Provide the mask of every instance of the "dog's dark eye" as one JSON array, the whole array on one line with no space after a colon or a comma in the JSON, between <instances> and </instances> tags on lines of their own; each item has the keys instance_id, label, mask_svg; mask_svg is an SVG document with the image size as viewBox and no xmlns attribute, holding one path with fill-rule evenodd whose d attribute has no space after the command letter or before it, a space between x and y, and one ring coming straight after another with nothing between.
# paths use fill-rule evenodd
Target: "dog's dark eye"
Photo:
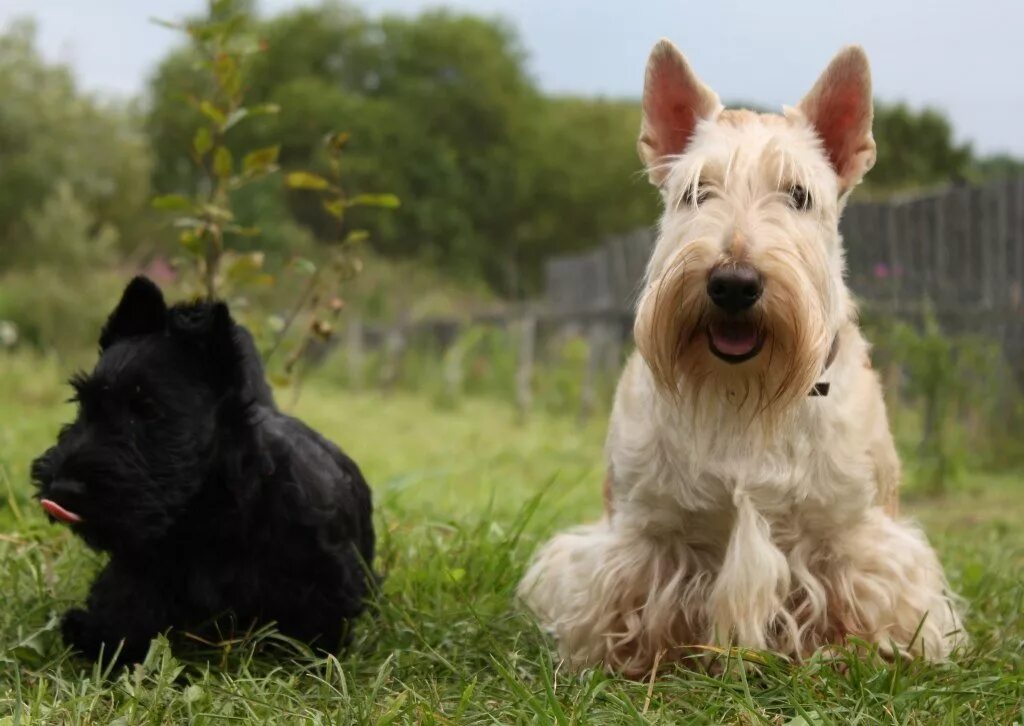
<instances>
[{"instance_id":1,"label":"dog's dark eye","mask_svg":"<svg viewBox=\"0 0 1024 726\"><path fill-rule=\"evenodd\" d=\"M705 202L713 193L708 183L701 181L696 186L688 185L684 188L681 198L683 204L690 207L699 206Z\"/></svg>"},{"instance_id":2,"label":"dog's dark eye","mask_svg":"<svg viewBox=\"0 0 1024 726\"><path fill-rule=\"evenodd\" d=\"M798 210L804 211L810 209L812 205L812 199L810 194L802 185L795 185L790 188L789 194L791 205Z\"/></svg>"},{"instance_id":3,"label":"dog's dark eye","mask_svg":"<svg viewBox=\"0 0 1024 726\"><path fill-rule=\"evenodd\" d=\"M129 400L129 406L132 413L144 420L151 420L159 417L160 413L159 406L155 399L147 395L140 387L135 387Z\"/></svg>"}]
</instances>

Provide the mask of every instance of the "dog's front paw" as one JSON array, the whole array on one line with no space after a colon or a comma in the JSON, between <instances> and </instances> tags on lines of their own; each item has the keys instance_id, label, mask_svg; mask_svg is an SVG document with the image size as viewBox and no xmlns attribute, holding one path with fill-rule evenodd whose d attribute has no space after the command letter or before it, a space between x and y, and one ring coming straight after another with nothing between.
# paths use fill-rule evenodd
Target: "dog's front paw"
<instances>
[{"instance_id":1,"label":"dog's front paw","mask_svg":"<svg viewBox=\"0 0 1024 726\"><path fill-rule=\"evenodd\" d=\"M148 640L135 641L101 623L88 611L76 608L68 611L62 618L61 627L63 640L66 645L80 652L82 656L93 661L102 659L107 664L113 659L116 664L124 664L141 661L145 654L148 644Z\"/></svg>"},{"instance_id":2,"label":"dog's front paw","mask_svg":"<svg viewBox=\"0 0 1024 726\"><path fill-rule=\"evenodd\" d=\"M61 631L63 640L66 645L77 650L90 659L96 659L99 654L100 642L96 632L96 625L87 611L79 608L75 608L66 612L61 621Z\"/></svg>"}]
</instances>

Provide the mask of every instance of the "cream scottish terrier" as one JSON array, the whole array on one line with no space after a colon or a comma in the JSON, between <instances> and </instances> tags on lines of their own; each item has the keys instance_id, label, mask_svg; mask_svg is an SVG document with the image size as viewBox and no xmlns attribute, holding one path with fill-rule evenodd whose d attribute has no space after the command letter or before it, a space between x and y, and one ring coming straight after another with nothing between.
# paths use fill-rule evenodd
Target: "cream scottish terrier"
<instances>
[{"instance_id":1,"label":"cream scottish terrier","mask_svg":"<svg viewBox=\"0 0 1024 726\"><path fill-rule=\"evenodd\" d=\"M848 194L875 162L868 61L860 47L840 51L801 103L779 115L724 109L716 94L698 79L674 44L661 40L647 66L639 149L651 181L662 191L664 213L638 305L635 328L637 348L619 382L607 440L606 518L557 536L542 548L520 586L520 596L558 640L563 659L574 666L601 665L636 676L707 643L770 650L798 659L855 635L888 654L943 659L964 639L957 610L936 555L917 526L896 518L900 470L879 386L844 278L844 256L837 224Z\"/></svg>"}]
</instances>

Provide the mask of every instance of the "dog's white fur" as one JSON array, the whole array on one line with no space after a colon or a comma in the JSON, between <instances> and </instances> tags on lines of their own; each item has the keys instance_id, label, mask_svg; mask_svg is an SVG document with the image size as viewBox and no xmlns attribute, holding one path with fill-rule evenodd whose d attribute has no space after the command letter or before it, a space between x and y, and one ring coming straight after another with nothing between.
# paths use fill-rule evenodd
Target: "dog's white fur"
<instances>
[{"instance_id":1,"label":"dog's white fur","mask_svg":"<svg viewBox=\"0 0 1024 726\"><path fill-rule=\"evenodd\" d=\"M844 263L838 220L848 194L874 162L870 79L866 57L857 46L841 50L800 105L779 115L726 110L668 40L658 43L648 64L639 151L666 204L638 307L635 334L638 350L627 364L617 390L607 441L606 518L557 536L542 548L520 586L520 596L558 640L562 655L572 666L599 665L637 676L704 643L769 649L798 659L852 635L875 644L885 653L944 659L963 638L959 614L937 558L918 527L896 518L899 467L882 397L843 277ZM756 267L766 282L755 312L765 342L759 355L743 363L729 364L710 354L706 330L713 311L705 287L712 268L742 262ZM789 191L797 183L811 193L810 209L794 208ZM807 396L817 380L831 384L827 397Z\"/></svg>"}]
</instances>

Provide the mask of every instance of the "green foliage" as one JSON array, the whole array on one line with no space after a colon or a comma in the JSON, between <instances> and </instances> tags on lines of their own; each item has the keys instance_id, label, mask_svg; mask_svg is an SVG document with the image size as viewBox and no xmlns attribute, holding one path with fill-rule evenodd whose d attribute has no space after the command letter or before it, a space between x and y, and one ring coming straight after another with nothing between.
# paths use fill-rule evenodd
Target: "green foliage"
<instances>
[{"instance_id":1,"label":"green foliage","mask_svg":"<svg viewBox=\"0 0 1024 726\"><path fill-rule=\"evenodd\" d=\"M305 309L307 318L300 341L284 363L284 376L291 376L316 344L328 341L333 336L335 322L346 304L339 294L342 286L357 277L362 269L362 259L355 254L354 248L368 237L366 230L346 228L346 215L350 210L361 207L395 208L399 206L398 198L391 194L363 194L348 196L342 187L342 153L349 139L348 133L331 133L324 139L329 171L328 178L302 171L288 173L284 181L289 188L317 192L323 212L335 223L335 234L326 250L320 255L323 259L318 266L306 258L296 257L291 264L308 273L308 281L305 289L278 331L274 342L266 358L270 358L283 341L291 325Z\"/></svg>"},{"instance_id":2,"label":"green foliage","mask_svg":"<svg viewBox=\"0 0 1024 726\"><path fill-rule=\"evenodd\" d=\"M376 389L424 394L444 409L459 408L470 400L485 399L513 406L519 406L518 380L521 349L521 333L517 324L504 327L481 323L462 325L443 347L433 329L408 328L399 361L389 362L386 336L379 346L364 352L358 370L353 370L349 352L343 347L329 352L317 365L332 383L356 390ZM617 360L613 370L606 365L588 373L588 363L591 353L589 340L575 331L538 336L530 392L530 410L519 412L528 416L534 413L572 414L584 421L603 417L609 410L619 370ZM584 382L588 374L595 376L588 389Z\"/></svg>"},{"instance_id":3,"label":"green foliage","mask_svg":"<svg viewBox=\"0 0 1024 726\"><path fill-rule=\"evenodd\" d=\"M515 402L515 391L514 387L518 355L518 338L509 332L489 326L478 325L468 328L447 354L446 379L455 378L454 370L459 370L462 384L458 390L451 391L454 395L477 396L488 396L511 404Z\"/></svg>"},{"instance_id":4,"label":"green foliage","mask_svg":"<svg viewBox=\"0 0 1024 726\"><path fill-rule=\"evenodd\" d=\"M147 141L140 133L131 109L102 104L78 91L66 66L44 63L36 47L34 26L17 22L0 35L0 245L0 272L22 264L32 265L70 255L67 266L109 262L104 245L122 252L144 245L148 228L145 203L148 195L151 162ZM75 228L63 236L55 226L62 202L73 206L66 218Z\"/></svg>"},{"instance_id":5,"label":"green foliage","mask_svg":"<svg viewBox=\"0 0 1024 726\"><path fill-rule=\"evenodd\" d=\"M461 277L482 278L506 297L526 296L538 290L542 263L548 256L593 246L604 237L654 223L658 199L644 178L634 149L640 114L637 101L544 97L527 74L518 37L504 24L448 11L433 11L414 17L369 18L348 4L328 3L261 20L257 26L269 47L255 59L250 95L254 102L280 104L281 113L244 127L245 143L260 145L273 138L281 143L281 163L325 172L323 151L313 142L345 118L354 138L346 158L346 178L358 187L392 189L403 201L403 208L384 218L354 213L355 222L374 232L374 249L390 257L419 260ZM935 110L912 111L904 105L878 105L874 132L879 148L879 162L868 178L864 194L878 194L937 185L974 176L970 146L956 143L947 119ZM183 172L168 150L185 129L180 111L166 100L172 91L195 87L189 57L178 53L163 64L153 83L154 104L149 123L158 160L155 181L161 189ZM287 200L291 214L320 238L330 235L330 225L313 201L292 193Z\"/></svg>"},{"instance_id":6,"label":"green foliage","mask_svg":"<svg viewBox=\"0 0 1024 726\"><path fill-rule=\"evenodd\" d=\"M866 177L865 187L868 192L875 193L926 187L967 180L972 160L971 144L956 144L951 123L942 112L929 108L917 112L910 110L905 104L876 104L873 131L877 146L877 163Z\"/></svg>"},{"instance_id":7,"label":"green foliage","mask_svg":"<svg viewBox=\"0 0 1024 726\"><path fill-rule=\"evenodd\" d=\"M34 28L29 24L14 24L0 36L0 252L0 346L40 346L74 358L90 348L122 282L110 271L128 252L146 248L149 224L145 202L148 195L151 158L131 109L103 105L77 90L67 67L45 63L36 49Z\"/></svg>"},{"instance_id":8,"label":"green foliage","mask_svg":"<svg viewBox=\"0 0 1024 726\"><path fill-rule=\"evenodd\" d=\"M81 599L101 559L63 527L49 524L31 498L26 467L70 414L62 366L35 356L0 356L0 561L0 722L30 724L105 723L517 724L834 723L1010 723L1021 718L1024 556L1018 478L971 476L943 502L916 502L908 512L923 521L956 590L968 600L970 647L946 664L892 661L842 650L837 664L814 658L791 664L765 654L742 670L735 660L718 672L668 665L654 679L637 682L594 670L574 673L559 665L551 641L516 603L514 589L535 549L555 531L601 516L603 420L580 429L572 416L539 414L521 426L512 408L490 400L464 400L456 411L438 410L428 397L393 392L384 405L378 393L345 393L314 378L296 413L350 451L373 484L381 569L387 573L377 606L359 622L351 647L338 654L315 653L267 628L238 639L205 646L175 631L157 641L143 665L103 673L76 659L60 644L58 614Z\"/></svg>"},{"instance_id":9,"label":"green foliage","mask_svg":"<svg viewBox=\"0 0 1024 726\"><path fill-rule=\"evenodd\" d=\"M948 490L951 480L955 480L961 467L950 425L950 416L953 405L963 392L963 371L955 354L954 341L942 333L933 313L927 312L922 330L918 331L906 323L895 323L892 328L890 341L907 371L906 394L922 404L921 423L921 438L915 472L919 486L931 494L942 494Z\"/></svg>"},{"instance_id":10,"label":"green foliage","mask_svg":"<svg viewBox=\"0 0 1024 726\"><path fill-rule=\"evenodd\" d=\"M525 72L523 55L513 31L499 23L441 10L412 18L388 17L371 20L347 5L328 4L294 11L260 22L259 31L267 42L265 51L255 58L247 99L280 105L280 114L239 128L240 146L280 142L282 165L310 169L325 177L329 160L315 140L330 132L342 118L353 137L346 154L346 177L355 188L392 190L404 203L393 215L375 216L353 209L353 224L371 230L375 250L392 257L413 258L466 278L482 278L511 297L537 289L541 260L552 253L591 246L601 236L652 223L657 196L640 177L634 142L640 120L636 103L543 98ZM179 189L189 171L176 162L175 147L191 125L190 115L172 100L182 93L194 93L198 83L189 54L178 53L166 60L153 81L154 105L148 121L158 162L154 181L161 190ZM290 194L287 201L293 215L323 239L332 235L331 223L308 197Z\"/></svg>"},{"instance_id":11,"label":"green foliage","mask_svg":"<svg viewBox=\"0 0 1024 726\"><path fill-rule=\"evenodd\" d=\"M123 287L123 276L115 270L91 270L85 275L80 267L77 271L66 268L42 266L0 275L0 320L13 325L17 333L17 346L57 352L63 359L85 364L98 339L100 330Z\"/></svg>"},{"instance_id":12,"label":"green foliage","mask_svg":"<svg viewBox=\"0 0 1024 726\"><path fill-rule=\"evenodd\" d=\"M243 119L278 112L278 108L271 104L245 106L245 86L251 58L263 48L249 29L249 17L237 10L232 0L211 0L208 19L178 25L161 20L164 26L182 31L190 39L203 92L186 96L184 100L191 109L196 122L186 154L198 171L197 191L191 196L174 193L158 196L151 201L155 209L177 212L174 224L179 230L179 245L194 264L183 269L195 272L204 294L210 299L226 294L221 288L229 282L270 282L261 272L264 257L258 251L236 256L230 248L233 237L257 237L260 229L239 224L232 208L232 193L277 171L278 146L272 145L245 151L240 165L228 144L228 135Z\"/></svg>"},{"instance_id":13,"label":"green foliage","mask_svg":"<svg viewBox=\"0 0 1024 726\"><path fill-rule=\"evenodd\" d=\"M589 350L587 342L583 337L576 335L558 336L547 343L546 365L540 366L542 373L536 376L537 386L537 402L550 412L569 412L574 413L580 410L582 401L582 387Z\"/></svg>"},{"instance_id":14,"label":"green foliage","mask_svg":"<svg viewBox=\"0 0 1024 726\"><path fill-rule=\"evenodd\" d=\"M348 194L342 186L342 153L350 136L346 133L329 133L321 143L328 172L324 176L308 171L290 171L284 178L286 188L317 193L321 213L335 226L327 248L314 255L309 243L295 250L284 269L300 284L286 314L251 317L260 305L250 305L261 289L276 284L276 277L265 269L266 254L249 242L262 234L259 226L244 224L237 210L254 209L253 199L273 195L273 188L262 183L277 172L281 146L275 139L248 145L239 143L239 131L262 117L277 116L282 107L274 102L252 103L247 100L254 58L267 50L267 43L258 39L248 9L231 0L211 0L206 18L179 25L162 21L162 25L184 32L190 40L190 56L196 60L190 78L194 85L184 98L188 111L179 118L196 126L185 135L191 139L185 151L196 171L194 194L166 193L151 200L154 208L176 213L174 226L180 230L178 243L191 263L182 269L195 273L192 288L200 288L207 298L231 298L243 304L236 307L266 350L267 364L291 337L294 347L271 377L279 385L295 384L294 395L298 396L300 364L315 344L329 339L344 302L339 294L341 286L361 270L361 261L352 255L352 247L367 237L366 231L349 227L345 216L353 209L371 207L392 209L398 206L398 198L390 194ZM257 191L239 206L236 200L250 187ZM294 235L294 230L279 224L278 231ZM274 246L280 253L285 251L280 243ZM297 335L292 329L302 319ZM311 253L307 258L296 254L303 251Z\"/></svg>"},{"instance_id":15,"label":"green foliage","mask_svg":"<svg viewBox=\"0 0 1024 726\"><path fill-rule=\"evenodd\" d=\"M535 262L553 254L592 248L610 235L629 232L653 225L659 213L659 195L649 183L636 153L636 138L639 132L641 117L639 102L562 97L546 98L536 116L525 156L531 184L524 191L522 228L517 250L519 267L527 273L526 289L533 289L537 283Z\"/></svg>"},{"instance_id":16,"label":"green foliage","mask_svg":"<svg viewBox=\"0 0 1024 726\"><path fill-rule=\"evenodd\" d=\"M882 371L897 369L900 373L900 386L887 392L898 434L907 434L908 425L914 438L907 440L906 469L912 489L931 495L945 494L956 484L968 467L1005 469L1020 464L1020 441L1014 433L1024 421L1024 398L998 343L973 335L952 336L944 331L931 305L926 303L918 323L867 318L865 326L875 346L874 358Z\"/></svg>"},{"instance_id":17,"label":"green foliage","mask_svg":"<svg viewBox=\"0 0 1024 726\"><path fill-rule=\"evenodd\" d=\"M1001 179L1016 175L1024 174L1024 159L1017 158L1006 154L999 154L974 160L972 167L971 178L981 181L989 179Z\"/></svg>"},{"instance_id":18,"label":"green foliage","mask_svg":"<svg viewBox=\"0 0 1024 726\"><path fill-rule=\"evenodd\" d=\"M79 274L85 270L109 264L116 260L119 235L117 229L110 223L98 224L93 214L76 196L71 183L63 179L57 181L53 192L38 208L27 211L24 217L24 235L14 249L14 265L25 269L47 267L70 274Z\"/></svg>"}]
</instances>

